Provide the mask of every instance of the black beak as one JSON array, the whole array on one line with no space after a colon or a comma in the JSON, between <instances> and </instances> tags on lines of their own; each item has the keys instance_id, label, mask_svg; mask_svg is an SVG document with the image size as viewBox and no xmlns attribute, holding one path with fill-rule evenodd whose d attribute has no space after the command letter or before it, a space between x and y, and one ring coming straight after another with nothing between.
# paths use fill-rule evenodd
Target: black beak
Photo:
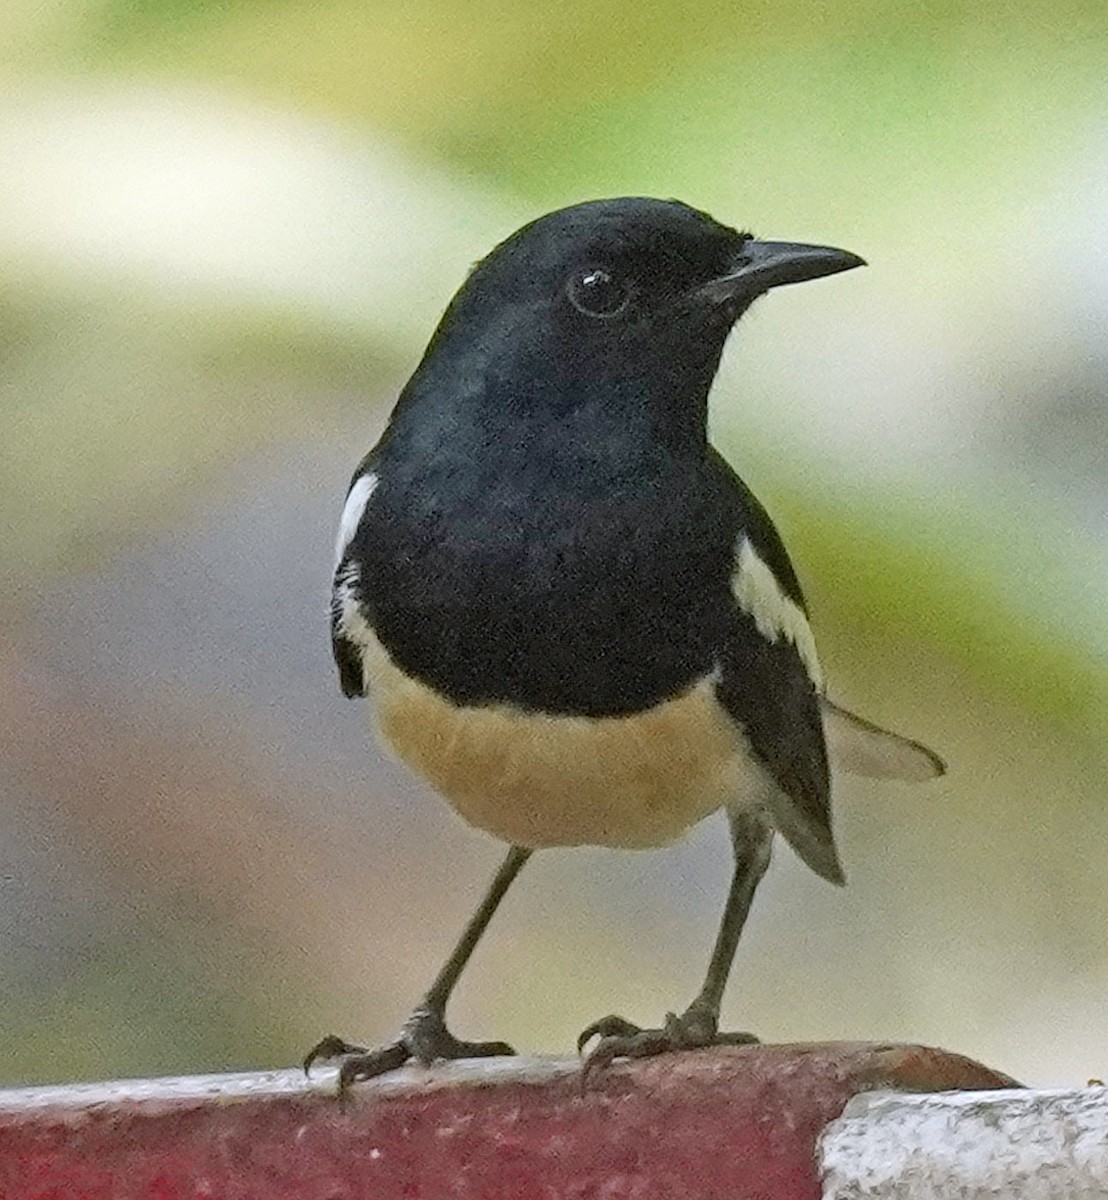
<instances>
[{"instance_id":1,"label":"black beak","mask_svg":"<svg viewBox=\"0 0 1108 1200\"><path fill-rule=\"evenodd\" d=\"M751 239L744 243L731 271L705 285L703 293L710 298L719 301L744 296L754 297L778 286L810 280L867 265L861 257L844 250L823 246Z\"/></svg>"}]
</instances>

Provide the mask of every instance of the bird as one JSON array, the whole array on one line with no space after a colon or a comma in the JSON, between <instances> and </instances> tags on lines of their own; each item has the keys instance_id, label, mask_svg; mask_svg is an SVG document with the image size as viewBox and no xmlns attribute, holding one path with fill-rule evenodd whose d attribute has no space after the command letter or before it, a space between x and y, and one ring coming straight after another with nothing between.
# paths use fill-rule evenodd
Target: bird
<instances>
[{"instance_id":1,"label":"bird","mask_svg":"<svg viewBox=\"0 0 1108 1200\"><path fill-rule=\"evenodd\" d=\"M337 1060L340 1090L406 1064L515 1053L506 1042L460 1040L446 1025L446 1006L463 969L510 885L536 849L584 845L645 849L670 845L712 812L725 812L733 854L731 882L703 985L686 1008L647 1028L614 1014L592 1021L577 1040L588 1073L616 1060L757 1040L752 1034L718 1029L722 997L742 930L777 834L825 881L845 882L831 825L831 769L917 782L943 773L943 760L924 746L857 717L829 697L798 576L769 514L708 438L708 397L729 333L754 302L773 289L862 267L862 257L833 247L759 239L676 200L625 197L581 202L526 223L474 266L448 305L379 440L353 472L338 528L330 616L334 660L344 695L368 698L382 741L469 823L508 844L505 858L450 956L392 1042L371 1049L328 1034L303 1061Z\"/></svg>"}]
</instances>

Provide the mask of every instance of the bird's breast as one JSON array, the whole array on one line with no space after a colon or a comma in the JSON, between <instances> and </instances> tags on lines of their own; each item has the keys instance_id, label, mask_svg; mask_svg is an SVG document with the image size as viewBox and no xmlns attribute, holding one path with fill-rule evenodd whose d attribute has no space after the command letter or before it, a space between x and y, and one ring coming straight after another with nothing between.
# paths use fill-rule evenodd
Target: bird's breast
<instances>
[{"instance_id":1,"label":"bird's breast","mask_svg":"<svg viewBox=\"0 0 1108 1200\"><path fill-rule=\"evenodd\" d=\"M517 488L458 497L442 486L433 513L416 508L433 488L389 495L384 484L359 549L358 593L377 635L401 670L462 707L498 706L578 716L630 716L684 693L712 669L730 612L731 544L676 495L638 483L595 493L567 484L560 493L551 483L522 492Z\"/></svg>"},{"instance_id":2,"label":"bird's breast","mask_svg":"<svg viewBox=\"0 0 1108 1200\"><path fill-rule=\"evenodd\" d=\"M617 717L566 716L523 711L504 704L459 705L399 669L377 641L363 653L368 687L381 735L402 760L433 786L467 822L515 845L541 847L589 844L629 848L658 846L673 841L706 815L751 793L759 785L758 769L748 757L744 737L716 702L712 680L705 676L681 695L639 713Z\"/></svg>"}]
</instances>

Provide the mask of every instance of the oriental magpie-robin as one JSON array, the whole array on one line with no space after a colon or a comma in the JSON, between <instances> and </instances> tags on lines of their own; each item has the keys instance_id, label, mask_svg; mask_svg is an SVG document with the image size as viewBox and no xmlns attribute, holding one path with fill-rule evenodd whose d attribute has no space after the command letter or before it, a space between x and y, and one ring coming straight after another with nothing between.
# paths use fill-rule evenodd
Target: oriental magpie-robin
<instances>
[{"instance_id":1,"label":"oriental magpie-robin","mask_svg":"<svg viewBox=\"0 0 1108 1200\"><path fill-rule=\"evenodd\" d=\"M511 845L507 857L458 944L396 1041L373 1051L325 1037L306 1059L340 1058L340 1086L416 1061L512 1053L504 1042L461 1042L445 1027L445 1003L508 886L535 849L553 846L653 847L668 844L717 808L727 813L734 852L734 873L706 979L688 1009L650 1030L611 1015L585 1028L578 1045L599 1038L586 1063L754 1038L717 1030L721 998L741 930L777 832L815 872L835 884L844 882L829 817L831 767L886 778L924 780L944 770L930 750L851 715L828 698L802 593L783 543L762 505L707 440L707 399L729 331L753 301L771 289L863 266L857 255L828 247L757 240L679 202L627 198L583 203L524 225L476 266L447 309L381 438L355 471L341 519L330 616L334 653L344 694L369 697L384 740L467 820Z\"/></svg>"}]
</instances>

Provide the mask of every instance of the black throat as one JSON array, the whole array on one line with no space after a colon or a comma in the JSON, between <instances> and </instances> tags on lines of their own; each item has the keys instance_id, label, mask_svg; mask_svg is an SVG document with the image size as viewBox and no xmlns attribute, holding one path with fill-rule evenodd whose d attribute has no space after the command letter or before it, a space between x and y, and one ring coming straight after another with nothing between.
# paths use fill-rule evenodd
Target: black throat
<instances>
[{"instance_id":1,"label":"black throat","mask_svg":"<svg viewBox=\"0 0 1108 1200\"><path fill-rule=\"evenodd\" d=\"M460 705L507 704L523 710L597 716L627 715L679 694L710 671L725 621L735 528L704 453L683 441L676 450L643 424L614 419L604 408L584 404L566 412L560 420L475 421L472 406L462 419L446 405L408 421L402 405L373 459L380 482L352 550L361 564L360 598L367 617L396 665Z\"/></svg>"}]
</instances>

